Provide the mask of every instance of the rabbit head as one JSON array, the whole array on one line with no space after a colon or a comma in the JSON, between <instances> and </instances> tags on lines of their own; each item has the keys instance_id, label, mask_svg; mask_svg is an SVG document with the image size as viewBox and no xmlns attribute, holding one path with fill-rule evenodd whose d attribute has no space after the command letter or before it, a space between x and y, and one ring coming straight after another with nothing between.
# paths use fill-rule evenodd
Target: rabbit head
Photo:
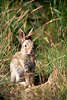
<instances>
[{"instance_id":1,"label":"rabbit head","mask_svg":"<svg viewBox=\"0 0 67 100\"><path fill-rule=\"evenodd\" d=\"M33 41L30 39L32 35L32 28L28 35L26 35L20 28L19 33L19 43L20 41L22 48L21 46L21 50L22 54L27 55L28 53L28 55L32 53L33 52L34 44L33 46Z\"/></svg>"}]
</instances>

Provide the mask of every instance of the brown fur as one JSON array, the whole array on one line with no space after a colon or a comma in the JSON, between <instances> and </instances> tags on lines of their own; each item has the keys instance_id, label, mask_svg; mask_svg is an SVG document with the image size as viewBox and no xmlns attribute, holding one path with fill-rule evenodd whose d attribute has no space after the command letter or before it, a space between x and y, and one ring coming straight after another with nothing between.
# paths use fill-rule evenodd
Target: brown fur
<instances>
[{"instance_id":1,"label":"brown fur","mask_svg":"<svg viewBox=\"0 0 67 100\"><path fill-rule=\"evenodd\" d=\"M27 40L25 39L25 35L22 30L21 32L20 30L21 34L19 38L20 38L19 41L21 38L21 42L22 48L21 46L21 51L18 52L14 55L10 64L11 79L11 81L15 82L16 81L17 82L21 81L21 82L25 81L25 87L26 85L29 86L33 86L34 77L35 65L35 56L33 48L33 42L31 40ZM28 36L32 35L32 33L28 33L30 34Z\"/></svg>"}]
</instances>

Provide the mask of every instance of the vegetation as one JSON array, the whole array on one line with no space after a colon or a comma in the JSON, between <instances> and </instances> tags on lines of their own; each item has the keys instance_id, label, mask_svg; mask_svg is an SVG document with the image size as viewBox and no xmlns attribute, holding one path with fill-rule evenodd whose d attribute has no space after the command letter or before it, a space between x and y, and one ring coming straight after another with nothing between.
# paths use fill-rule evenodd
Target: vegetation
<instances>
[{"instance_id":1,"label":"vegetation","mask_svg":"<svg viewBox=\"0 0 67 100\"><path fill-rule=\"evenodd\" d=\"M35 51L37 63L37 65L35 73L35 85L41 84L46 82L48 79L48 78L55 69L58 69L59 71L59 77L60 83L58 83L59 85L59 100L66 100L67 98L67 59L67 1L63 0L36 0L24 0L26 1L20 0L0 0L0 96L4 97L7 93L8 93L7 90L11 92L14 87L14 84L10 83L10 70L9 68L11 59L15 52L19 51L21 47L18 40L18 29L21 28L22 28L24 32L28 33L31 28L33 27L34 31L34 34L32 38L34 41L35 47ZM14 99L16 100L18 98ZM58 96L57 93L56 95ZM54 100L53 98L52 100ZM10 89L7 89L8 88ZM4 94L5 92L5 95ZM9 94L10 96L10 93ZM16 97L16 94L15 95Z\"/></svg>"}]
</instances>

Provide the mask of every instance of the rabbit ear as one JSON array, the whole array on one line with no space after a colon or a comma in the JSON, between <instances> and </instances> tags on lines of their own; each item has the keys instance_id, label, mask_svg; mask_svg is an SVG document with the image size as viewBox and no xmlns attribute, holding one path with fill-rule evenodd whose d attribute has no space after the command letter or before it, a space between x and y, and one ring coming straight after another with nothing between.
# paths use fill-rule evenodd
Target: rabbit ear
<instances>
[{"instance_id":1,"label":"rabbit ear","mask_svg":"<svg viewBox=\"0 0 67 100\"><path fill-rule=\"evenodd\" d=\"M19 29L18 34L19 32L19 42L22 43L25 39L25 33L21 30L23 29Z\"/></svg>"},{"instance_id":2,"label":"rabbit ear","mask_svg":"<svg viewBox=\"0 0 67 100\"><path fill-rule=\"evenodd\" d=\"M33 28L32 28L29 33L26 37L27 38L31 37L33 33Z\"/></svg>"}]
</instances>

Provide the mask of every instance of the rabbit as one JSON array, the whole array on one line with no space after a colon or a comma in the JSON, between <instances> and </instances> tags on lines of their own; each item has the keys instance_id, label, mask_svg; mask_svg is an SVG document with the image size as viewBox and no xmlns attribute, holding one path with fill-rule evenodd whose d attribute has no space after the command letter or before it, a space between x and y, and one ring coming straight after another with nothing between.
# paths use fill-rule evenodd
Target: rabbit
<instances>
[{"instance_id":1,"label":"rabbit","mask_svg":"<svg viewBox=\"0 0 67 100\"><path fill-rule=\"evenodd\" d=\"M34 86L34 75L36 64L36 62L34 50L34 44L32 40L31 41L32 32L32 28L28 35L26 35L20 28L18 32L19 34L19 41L21 44L21 50L20 51L15 53L15 54L12 58L10 65L11 79L12 82L20 82L25 86L30 86L28 87L33 86Z\"/></svg>"}]
</instances>

